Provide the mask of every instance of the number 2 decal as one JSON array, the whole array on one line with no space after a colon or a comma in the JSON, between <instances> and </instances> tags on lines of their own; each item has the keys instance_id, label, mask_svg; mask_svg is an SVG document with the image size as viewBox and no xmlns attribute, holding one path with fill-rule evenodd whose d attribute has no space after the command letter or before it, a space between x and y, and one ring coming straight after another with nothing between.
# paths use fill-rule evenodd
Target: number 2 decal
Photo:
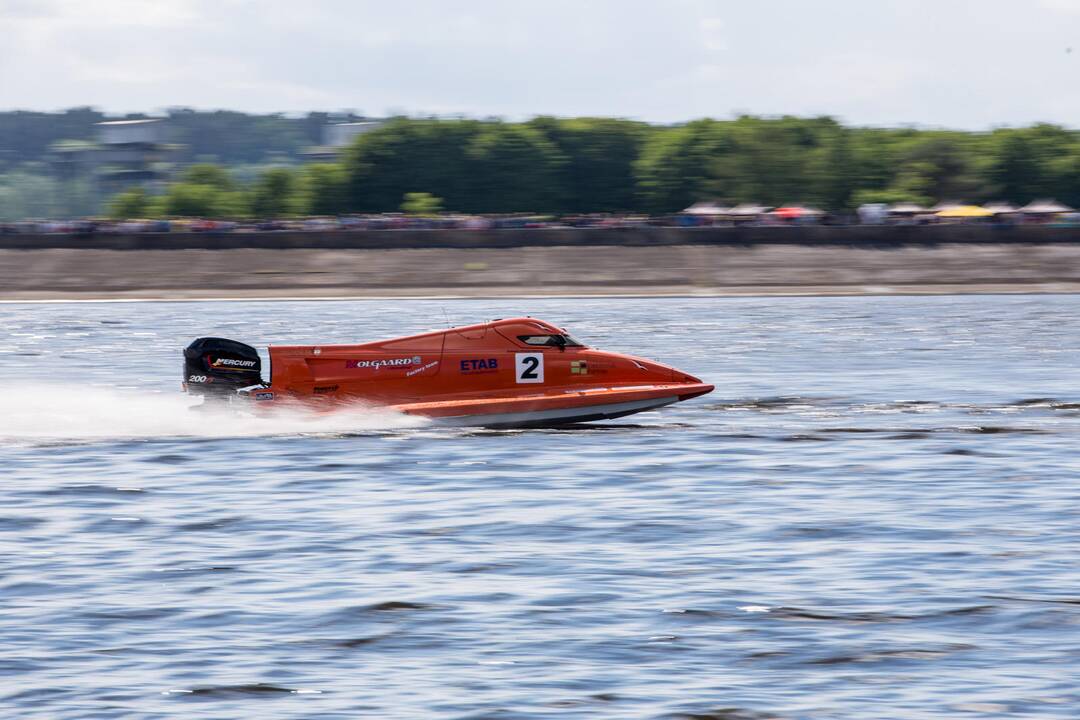
<instances>
[{"instance_id":1,"label":"number 2 decal","mask_svg":"<svg viewBox=\"0 0 1080 720\"><path fill-rule=\"evenodd\" d=\"M544 356L540 353L518 353L514 355L516 360L515 367L516 383L544 383Z\"/></svg>"}]
</instances>

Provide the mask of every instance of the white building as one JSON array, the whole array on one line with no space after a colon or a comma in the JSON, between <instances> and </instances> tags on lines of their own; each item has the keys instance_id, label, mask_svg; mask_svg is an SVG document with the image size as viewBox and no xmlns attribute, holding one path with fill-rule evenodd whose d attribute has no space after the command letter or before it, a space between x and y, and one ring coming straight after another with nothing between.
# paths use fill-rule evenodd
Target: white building
<instances>
[{"instance_id":1,"label":"white building","mask_svg":"<svg viewBox=\"0 0 1080 720\"><path fill-rule=\"evenodd\" d=\"M158 187L165 181L171 168L175 147L167 143L167 122L162 119L140 119L101 122L96 125L98 139L97 148L93 155L95 164L94 172L101 195L106 198L130 186Z\"/></svg>"},{"instance_id":2,"label":"white building","mask_svg":"<svg viewBox=\"0 0 1080 720\"><path fill-rule=\"evenodd\" d=\"M138 120L105 121L97 124L99 144L106 146L129 145L159 145L166 142L165 131L165 123L160 119L142 119Z\"/></svg>"},{"instance_id":3,"label":"white building","mask_svg":"<svg viewBox=\"0 0 1080 720\"><path fill-rule=\"evenodd\" d=\"M323 129L323 147L342 149L351 145L355 138L380 127L384 124L383 121L363 121L359 122L336 123L326 125Z\"/></svg>"}]
</instances>

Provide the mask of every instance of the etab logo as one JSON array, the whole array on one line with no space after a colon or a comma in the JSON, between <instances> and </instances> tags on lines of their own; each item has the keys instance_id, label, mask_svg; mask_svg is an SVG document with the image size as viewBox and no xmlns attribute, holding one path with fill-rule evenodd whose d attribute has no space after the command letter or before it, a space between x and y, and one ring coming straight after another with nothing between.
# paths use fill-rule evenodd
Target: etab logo
<instances>
[{"instance_id":1,"label":"etab logo","mask_svg":"<svg viewBox=\"0 0 1080 720\"><path fill-rule=\"evenodd\" d=\"M472 374L494 372L498 370L498 358L482 358L480 359L464 359L460 361L460 372L464 374Z\"/></svg>"}]
</instances>

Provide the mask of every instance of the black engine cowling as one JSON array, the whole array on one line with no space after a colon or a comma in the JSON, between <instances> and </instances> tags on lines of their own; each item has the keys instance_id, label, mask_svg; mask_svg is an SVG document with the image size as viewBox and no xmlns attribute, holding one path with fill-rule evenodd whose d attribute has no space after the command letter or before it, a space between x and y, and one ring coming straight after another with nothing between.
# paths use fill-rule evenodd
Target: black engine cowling
<instances>
[{"instance_id":1,"label":"black engine cowling","mask_svg":"<svg viewBox=\"0 0 1080 720\"><path fill-rule=\"evenodd\" d=\"M261 360L255 348L240 342L222 338L207 337L195 340L184 351L184 387L189 393L221 398L230 397L239 389L263 383L261 375Z\"/></svg>"}]
</instances>

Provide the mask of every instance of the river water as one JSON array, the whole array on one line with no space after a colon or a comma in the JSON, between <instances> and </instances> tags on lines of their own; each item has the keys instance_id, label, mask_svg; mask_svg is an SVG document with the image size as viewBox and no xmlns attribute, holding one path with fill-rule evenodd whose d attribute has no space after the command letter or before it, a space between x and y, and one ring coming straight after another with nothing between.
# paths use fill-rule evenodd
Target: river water
<instances>
[{"instance_id":1,"label":"river water","mask_svg":"<svg viewBox=\"0 0 1080 720\"><path fill-rule=\"evenodd\" d=\"M93 718L807 718L1080 717L1080 298L1063 296L923 298L555 299L304 302L94 303L0 306L0 718ZM363 341L516 314L549 319L594 346L653 357L717 384L715 394L657 412L581 429L506 431L437 428L389 414L356 414L331 420L204 418L179 393L181 347L198 335L224 335L254 344Z\"/></svg>"}]
</instances>

